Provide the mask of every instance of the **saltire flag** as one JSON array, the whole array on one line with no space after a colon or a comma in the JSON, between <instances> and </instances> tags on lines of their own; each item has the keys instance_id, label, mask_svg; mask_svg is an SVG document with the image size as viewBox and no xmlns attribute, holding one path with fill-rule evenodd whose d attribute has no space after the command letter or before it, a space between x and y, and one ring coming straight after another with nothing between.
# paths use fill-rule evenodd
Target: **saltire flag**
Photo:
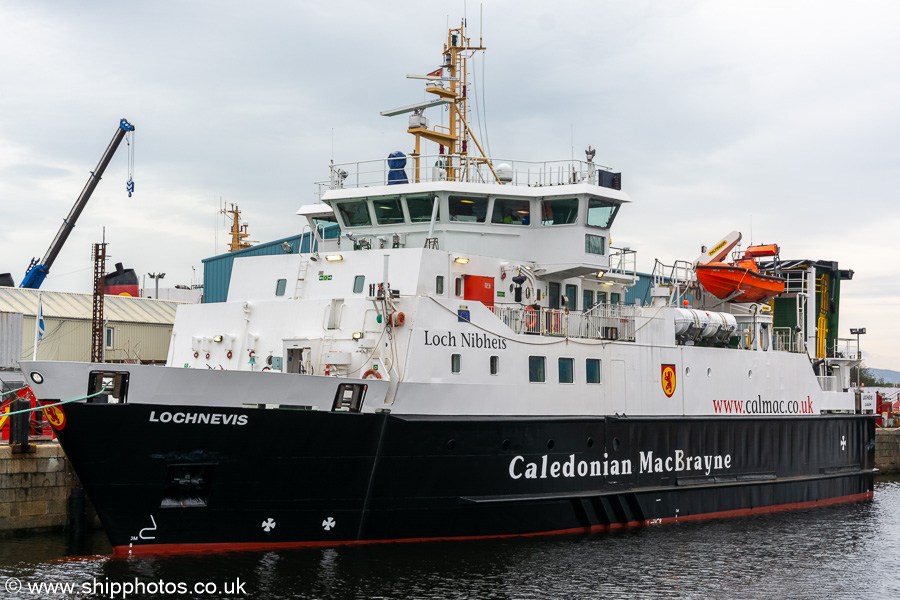
<instances>
[{"instance_id":1,"label":"saltire flag","mask_svg":"<svg viewBox=\"0 0 900 600\"><path fill-rule=\"evenodd\" d=\"M38 321L38 341L41 341L45 331L45 327L43 315L42 304L42 299L39 293Z\"/></svg>"},{"instance_id":2,"label":"saltire flag","mask_svg":"<svg viewBox=\"0 0 900 600\"><path fill-rule=\"evenodd\" d=\"M442 68L439 68L427 74L429 76L434 77L438 77L442 76Z\"/></svg>"}]
</instances>

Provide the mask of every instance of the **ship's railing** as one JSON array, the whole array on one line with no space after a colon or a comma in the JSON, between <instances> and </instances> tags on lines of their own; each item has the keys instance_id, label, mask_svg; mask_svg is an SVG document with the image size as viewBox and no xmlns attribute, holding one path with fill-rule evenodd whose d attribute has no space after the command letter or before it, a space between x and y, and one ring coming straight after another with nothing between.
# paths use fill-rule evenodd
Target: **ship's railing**
<instances>
[{"instance_id":1,"label":"ship's railing","mask_svg":"<svg viewBox=\"0 0 900 600\"><path fill-rule=\"evenodd\" d=\"M856 338L835 338L832 343L829 341L826 351L826 357L831 358L841 358L857 360L861 358L858 342Z\"/></svg>"},{"instance_id":2,"label":"ship's railing","mask_svg":"<svg viewBox=\"0 0 900 600\"><path fill-rule=\"evenodd\" d=\"M803 338L795 333L791 327L774 327L773 333L774 350L779 351L802 353L806 353L806 347Z\"/></svg>"},{"instance_id":3,"label":"ship's railing","mask_svg":"<svg viewBox=\"0 0 900 600\"><path fill-rule=\"evenodd\" d=\"M656 258L651 276L654 286L669 286L672 291L669 301L676 306L680 306L690 292L694 278L693 264L687 261L679 260L672 265L666 265Z\"/></svg>"},{"instance_id":4,"label":"ship's railing","mask_svg":"<svg viewBox=\"0 0 900 600\"><path fill-rule=\"evenodd\" d=\"M816 378L822 391L831 392L835 392L840 391L839 384L837 376L816 376Z\"/></svg>"},{"instance_id":5,"label":"ship's railing","mask_svg":"<svg viewBox=\"0 0 900 600\"><path fill-rule=\"evenodd\" d=\"M635 317L638 311L634 307L615 304L601 304L594 307L588 312L581 312L556 309L524 307L520 305L504 305L496 304L489 309L505 324L518 334L594 339L634 341L635 332Z\"/></svg>"},{"instance_id":6,"label":"ship's railing","mask_svg":"<svg viewBox=\"0 0 900 600\"><path fill-rule=\"evenodd\" d=\"M581 160L526 161L496 158L490 160L460 155L421 155L418 182L445 181L449 180L473 183L494 184L499 183L487 163L493 166L505 184L521 186L549 186L579 183L587 183L614 189L621 189L621 173L615 173L608 167ZM355 188L388 185L391 171L388 158L333 164L329 180L316 182L320 197L329 189ZM410 183L417 181L413 157L407 156L405 168L399 169Z\"/></svg>"},{"instance_id":7,"label":"ship's railing","mask_svg":"<svg viewBox=\"0 0 900 600\"><path fill-rule=\"evenodd\" d=\"M629 248L618 248L610 246L609 263L608 273L629 276L635 279L631 285L637 282L636 255L636 251Z\"/></svg>"},{"instance_id":8,"label":"ship's railing","mask_svg":"<svg viewBox=\"0 0 900 600\"><path fill-rule=\"evenodd\" d=\"M794 271L784 271L772 269L768 269L760 268L760 272L766 274L781 277L785 279L785 289L784 294L807 293L807 285L808 273L806 270Z\"/></svg>"}]
</instances>

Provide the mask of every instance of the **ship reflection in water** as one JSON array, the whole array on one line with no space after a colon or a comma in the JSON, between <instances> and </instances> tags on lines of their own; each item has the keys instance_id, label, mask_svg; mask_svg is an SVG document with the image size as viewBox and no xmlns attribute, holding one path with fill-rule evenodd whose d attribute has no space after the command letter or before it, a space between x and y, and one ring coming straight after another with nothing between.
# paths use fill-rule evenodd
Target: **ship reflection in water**
<instances>
[{"instance_id":1,"label":"ship reflection in water","mask_svg":"<svg viewBox=\"0 0 900 600\"><path fill-rule=\"evenodd\" d=\"M604 597L719 598L896 598L900 553L900 478L879 478L873 501L766 515L638 528L595 534L474 541L395 544L318 549L121 558L105 556L72 557L64 535L47 535L1 540L0 549L0 596L16 598L50 597L51 593L31 594L28 587L43 584L75 585L73 592L52 594L57 598L76 597L123 597L124 585L144 584L126 597L362 598L508 598L527 599ZM86 540L81 552L103 554L112 551L102 532L94 532ZM20 592L7 595L4 585L14 576L23 584ZM174 593L155 594L158 585L185 587ZM225 594L226 588L245 592Z\"/></svg>"}]
</instances>

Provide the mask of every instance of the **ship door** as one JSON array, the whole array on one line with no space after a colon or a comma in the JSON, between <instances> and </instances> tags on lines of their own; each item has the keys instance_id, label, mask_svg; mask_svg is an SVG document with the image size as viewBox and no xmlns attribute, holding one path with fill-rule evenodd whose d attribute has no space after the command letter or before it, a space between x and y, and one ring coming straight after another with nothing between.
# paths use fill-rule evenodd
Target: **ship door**
<instances>
[{"instance_id":1,"label":"ship door","mask_svg":"<svg viewBox=\"0 0 900 600\"><path fill-rule=\"evenodd\" d=\"M307 346L292 345L294 346L285 348L285 362L283 366L284 372L298 374L311 374L311 347Z\"/></svg>"},{"instance_id":2,"label":"ship door","mask_svg":"<svg viewBox=\"0 0 900 600\"><path fill-rule=\"evenodd\" d=\"M464 299L482 302L487 308L493 308L494 304L494 278L474 275L467 275L464 288Z\"/></svg>"}]
</instances>

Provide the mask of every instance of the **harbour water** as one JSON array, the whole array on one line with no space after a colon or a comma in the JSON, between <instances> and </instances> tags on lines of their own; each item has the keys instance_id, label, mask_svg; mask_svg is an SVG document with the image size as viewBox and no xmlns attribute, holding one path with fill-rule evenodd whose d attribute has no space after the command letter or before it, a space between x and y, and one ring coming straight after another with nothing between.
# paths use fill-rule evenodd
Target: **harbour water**
<instances>
[{"instance_id":1,"label":"harbour water","mask_svg":"<svg viewBox=\"0 0 900 600\"><path fill-rule=\"evenodd\" d=\"M152 557L112 558L103 532L91 532L80 547L73 549L64 533L0 539L0 598L293 598L328 599L361 598L396 599L421 598L471 599L628 598L900 598L900 477L878 478L874 501L789 512L702 522L687 522L593 534L474 541L397 544L265 552L244 552Z\"/></svg>"}]
</instances>

